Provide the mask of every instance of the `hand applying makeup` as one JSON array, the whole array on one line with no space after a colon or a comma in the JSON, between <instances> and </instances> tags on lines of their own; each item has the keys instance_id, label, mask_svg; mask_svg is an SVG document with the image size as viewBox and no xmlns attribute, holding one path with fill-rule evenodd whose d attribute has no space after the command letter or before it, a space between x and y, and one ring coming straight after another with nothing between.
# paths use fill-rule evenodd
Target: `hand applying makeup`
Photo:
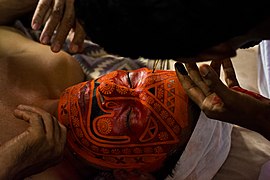
<instances>
[{"instance_id":1,"label":"hand applying makeup","mask_svg":"<svg viewBox=\"0 0 270 180\"><path fill-rule=\"evenodd\" d=\"M3 144L0 149L0 166L2 167L0 170L0 179L22 179L36 173L41 172L49 167L53 166L61 161L63 157L63 153L66 141L66 129L63 125L58 122L56 118L42 109L37 107L25 105L19 105L14 111L14 116L19 119L23 120L29 123L29 126L27 130Z\"/></svg>"},{"instance_id":2,"label":"hand applying makeup","mask_svg":"<svg viewBox=\"0 0 270 180\"><path fill-rule=\"evenodd\" d=\"M45 23L44 28L40 37L41 44L49 44L52 39L51 47L53 52L59 52L62 46L69 34L69 33L73 33L70 46L70 51L73 53L79 52L82 48L83 41L86 35L83 28L80 23L76 20L75 15L74 4L74 0L39 0L32 20L32 29L37 30ZM53 34L55 30L56 32L55 36L52 40Z\"/></svg>"},{"instance_id":3,"label":"hand applying makeup","mask_svg":"<svg viewBox=\"0 0 270 180\"><path fill-rule=\"evenodd\" d=\"M205 64L201 65L199 69L195 63L185 63L186 69L182 63L178 62L175 65L178 78L189 97L195 102L208 117L230 123L238 125L257 132L261 134L269 140L270 138L270 100L259 95L242 89L237 81L234 69L230 59L226 59L222 61L213 61L210 66ZM221 63L224 70L226 86L220 79L219 76L220 69Z\"/></svg>"}]
</instances>

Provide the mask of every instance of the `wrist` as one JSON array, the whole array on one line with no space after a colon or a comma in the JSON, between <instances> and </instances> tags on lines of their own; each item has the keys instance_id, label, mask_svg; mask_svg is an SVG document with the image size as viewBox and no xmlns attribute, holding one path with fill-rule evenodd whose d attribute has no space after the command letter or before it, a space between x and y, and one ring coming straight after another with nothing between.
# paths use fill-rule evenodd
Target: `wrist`
<instances>
[{"instance_id":1,"label":"wrist","mask_svg":"<svg viewBox=\"0 0 270 180\"><path fill-rule=\"evenodd\" d=\"M269 140L270 140L270 104L268 103L264 103L263 108L262 106L261 110L262 108L261 113L258 113L258 121L256 122L258 126L258 132L262 135Z\"/></svg>"},{"instance_id":2,"label":"wrist","mask_svg":"<svg viewBox=\"0 0 270 180\"><path fill-rule=\"evenodd\" d=\"M8 141L0 147L0 179L8 179L6 180L13 179L20 179L23 177L19 175L22 171L27 165L28 164L23 161L24 154L23 153L25 148L24 146L23 139L25 139L24 133Z\"/></svg>"},{"instance_id":3,"label":"wrist","mask_svg":"<svg viewBox=\"0 0 270 180\"><path fill-rule=\"evenodd\" d=\"M9 180L10 179L14 179L16 168L16 164L14 160L15 157L13 156L9 150L9 148L8 141L7 143L1 146L0 149L0 179L5 179Z\"/></svg>"}]
</instances>

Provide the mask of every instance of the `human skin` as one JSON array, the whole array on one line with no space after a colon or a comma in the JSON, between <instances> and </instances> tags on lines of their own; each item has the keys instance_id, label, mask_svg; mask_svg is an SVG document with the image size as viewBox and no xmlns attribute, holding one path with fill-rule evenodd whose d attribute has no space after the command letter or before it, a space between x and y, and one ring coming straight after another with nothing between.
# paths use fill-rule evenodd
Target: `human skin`
<instances>
[{"instance_id":1,"label":"human skin","mask_svg":"<svg viewBox=\"0 0 270 180\"><path fill-rule=\"evenodd\" d=\"M0 162L1 170L0 174L2 179L22 178L42 171L58 162L63 158L63 154L65 142L65 134L66 130L64 126L59 124L56 118L50 115L48 112L52 114L57 106L59 94L67 87L83 80L84 76L79 65L68 55L64 53L60 53L56 54L50 51L50 47L34 42L26 38L14 29L6 27L1 27L0 31L1 41L0 45L1 61L0 74L1 72L0 85L1 89L0 98L1 101L0 106L1 117L0 122L1 133L0 137L1 149ZM61 171L55 175L56 170L49 170L40 175L41 177L53 175L59 178L65 178L60 173ZM71 167L69 171L71 177L75 176ZM69 168L69 164L65 164L62 169ZM44 123L46 125L44 130L40 125ZM29 106L18 106L21 104L26 104ZM46 109L46 112L42 109Z\"/></svg>"},{"instance_id":2,"label":"human skin","mask_svg":"<svg viewBox=\"0 0 270 180\"><path fill-rule=\"evenodd\" d=\"M74 53L81 51L83 47L82 48L83 41L86 35L80 23L76 20L74 6L74 0L54 0L56 1L50 0L39 0L33 16L31 25L34 30L37 30L41 28L42 24L45 24L45 26L40 37L40 42L43 44L49 44L51 39L53 41L50 49L54 52L59 52L66 39L71 32L73 35L73 37L69 48L72 53ZM54 31L56 31L56 36L52 39Z\"/></svg>"},{"instance_id":3,"label":"human skin","mask_svg":"<svg viewBox=\"0 0 270 180\"><path fill-rule=\"evenodd\" d=\"M179 63L175 65L178 78L189 96L204 112L208 117L220 120L241 126L259 133L269 140L270 140L270 100L267 98L258 99L249 96L241 92L236 91L231 87L239 86L230 58L222 61L212 61L212 67L208 65L204 64L199 67L199 69L195 63L186 63L187 72L183 64ZM225 79L227 86L223 84L219 77L220 66L222 63L225 75ZM220 101L217 103L217 99Z\"/></svg>"},{"instance_id":4,"label":"human skin","mask_svg":"<svg viewBox=\"0 0 270 180\"><path fill-rule=\"evenodd\" d=\"M54 52L59 52L65 41L68 36L70 38L71 42L69 49L73 53L81 51L83 42L86 35L80 23L76 20L74 11L73 0L64 0L66 1L58 0L54 1L48 0L25 0L21 1L11 0L0 0L0 25L5 25L13 23L16 19L29 14L33 16L32 22L31 24L33 29L36 30L40 29L42 25L46 25L45 26L40 37L40 42L43 44L51 44L51 50ZM57 30L54 38L52 36L55 30Z\"/></svg>"},{"instance_id":5,"label":"human skin","mask_svg":"<svg viewBox=\"0 0 270 180\"><path fill-rule=\"evenodd\" d=\"M218 45L201 52L198 56L190 59L179 59L179 61L176 65L176 71L179 79L189 97L195 101L196 103L208 117L238 125L257 132L259 133L269 140L270 140L270 100L266 98L262 102L256 99L243 94L243 93L234 91L230 87L238 83L230 58L236 55L236 50L243 44L251 40L256 40L269 39L270 35L269 31L270 25L270 17L256 27L244 34L240 36L232 38L226 42L222 42ZM214 72L219 68L213 68L207 64L203 64L199 67L194 63L197 61L204 61L207 60L211 60L216 64L223 65L225 76L226 85L221 81L218 73ZM222 106L216 107L212 101L212 96L218 96L221 100ZM182 61L185 65L185 67L181 63ZM184 70L187 72L183 74Z\"/></svg>"},{"instance_id":6,"label":"human skin","mask_svg":"<svg viewBox=\"0 0 270 180\"><path fill-rule=\"evenodd\" d=\"M59 96L66 88L81 82L84 80L84 75L78 63L69 55L63 52L56 54L50 51L50 47L35 42L26 38L19 32L13 28L7 27L0 27L0 58L1 62L0 69L1 76L0 81L1 92L0 97L1 98L0 111L1 116L0 123L1 134L0 137L0 143L7 147L11 145L15 147L24 145L21 143L17 143L16 139L23 133L28 131L29 124L18 119L25 117L27 121L28 113L36 113L34 116L38 123L39 116L44 114L44 119L53 119L54 124L56 119L52 115L57 118L57 109ZM80 179L80 173L74 168L75 164L72 156L65 156L63 162L39 174L32 176L33 179L48 178L57 178L61 179L65 178ZM24 169L23 173L12 171L1 177L25 177L42 171L53 164L43 164L42 168L34 168L34 164L33 159L29 159L30 166L26 167L20 167L20 165L25 164L20 162L20 158L16 159L16 151L14 151L12 156L4 155L0 157L3 159L2 163L9 159L10 167L14 169L15 164L18 170ZM31 129L36 129L33 123L30 124ZM4 149L0 149L1 152L6 152L9 148ZM188 130L186 140L192 131ZM1 164L2 170L6 168L5 164ZM6 157L15 157L15 159L10 159ZM130 175L135 175L132 170ZM193 116L194 120L199 117ZM60 143L55 145L59 147ZM66 151L68 155L71 152ZM19 104L27 104L23 106ZM49 160L45 162L53 162ZM64 140L61 144L63 146ZM59 126L63 128L61 124ZM14 148L18 150L19 148ZM48 158L47 156L42 156Z\"/></svg>"}]
</instances>

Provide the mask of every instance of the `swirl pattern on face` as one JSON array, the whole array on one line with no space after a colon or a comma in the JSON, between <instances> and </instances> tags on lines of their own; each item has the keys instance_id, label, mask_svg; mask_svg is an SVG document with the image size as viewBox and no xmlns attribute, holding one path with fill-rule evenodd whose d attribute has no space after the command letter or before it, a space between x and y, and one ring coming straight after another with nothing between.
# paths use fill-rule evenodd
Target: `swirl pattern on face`
<instances>
[{"instance_id":1,"label":"swirl pattern on face","mask_svg":"<svg viewBox=\"0 0 270 180\"><path fill-rule=\"evenodd\" d=\"M84 82L66 89L61 96L58 108L59 119L68 129L67 141L69 146L76 154L90 163L101 168L108 169L114 169L119 168L130 169L135 168L150 171L157 170L162 164L168 153L174 152L181 142L183 129L187 127L189 123L188 110L188 97L184 92L178 80L174 71L166 71L158 70L153 73L151 69L144 68L133 71L125 71L121 70L112 72L92 81Z\"/></svg>"}]
</instances>

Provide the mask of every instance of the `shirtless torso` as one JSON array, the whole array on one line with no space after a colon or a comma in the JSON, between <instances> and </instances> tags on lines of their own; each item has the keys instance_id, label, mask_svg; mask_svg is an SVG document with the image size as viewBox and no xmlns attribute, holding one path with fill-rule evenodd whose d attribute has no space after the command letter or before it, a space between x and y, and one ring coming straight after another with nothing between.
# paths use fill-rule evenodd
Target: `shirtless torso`
<instances>
[{"instance_id":1,"label":"shirtless torso","mask_svg":"<svg viewBox=\"0 0 270 180\"><path fill-rule=\"evenodd\" d=\"M26 38L14 29L7 27L0 27L0 34L0 83L0 143L2 144L17 135L26 130L29 124L24 121L17 119L13 114L14 109L20 104L35 105L43 108L49 112L54 113L50 107L57 106L59 95L64 89L68 87L84 80L84 75L78 63L70 56L64 52L56 53L51 52L50 47L42 45ZM59 167L56 172L52 168L47 171L37 176L37 179L52 174L55 178L63 176L59 170Z\"/></svg>"},{"instance_id":2,"label":"shirtless torso","mask_svg":"<svg viewBox=\"0 0 270 180\"><path fill-rule=\"evenodd\" d=\"M20 104L31 105L42 108L46 111L57 116L56 108L59 100L60 94L66 88L84 81L84 75L78 62L65 52L55 53L52 52L49 46L42 45L27 38L16 30L9 27L0 27L0 99L0 142L1 144L7 141L26 130L29 125L26 122L16 118L13 114L14 109ZM92 175L89 168L87 170L80 161L77 161L70 156L70 152L66 150L67 155L61 163L39 174L31 176L31 179L74 179L81 179L80 175L88 177ZM191 130L197 121L199 113L197 106L194 109L194 105L189 104L188 109L188 117L191 119L189 125L182 138L190 136ZM79 168L80 173L76 172Z\"/></svg>"}]
</instances>

